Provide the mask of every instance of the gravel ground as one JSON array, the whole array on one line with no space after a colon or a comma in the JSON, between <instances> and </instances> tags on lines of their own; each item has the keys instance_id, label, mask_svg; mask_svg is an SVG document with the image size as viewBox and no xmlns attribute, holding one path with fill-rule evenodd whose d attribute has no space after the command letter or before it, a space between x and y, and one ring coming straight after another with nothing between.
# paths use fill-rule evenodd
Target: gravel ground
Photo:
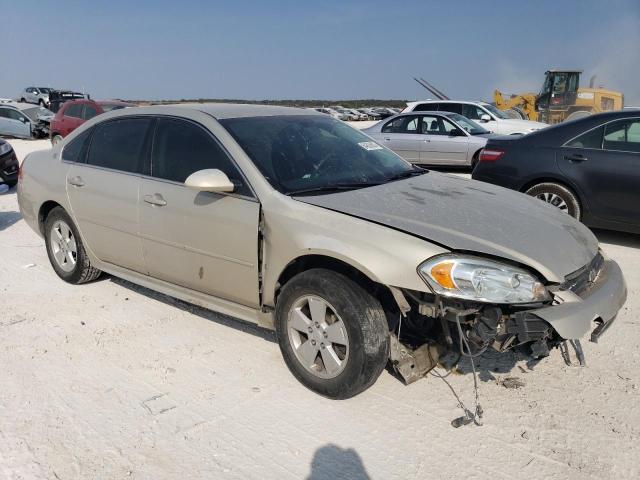
<instances>
[{"instance_id":1,"label":"gravel ground","mask_svg":"<svg viewBox=\"0 0 640 480\"><path fill-rule=\"evenodd\" d=\"M449 422L462 413L451 388L441 379L432 376L407 387L385 372L371 389L349 401L330 401L313 394L295 381L284 365L272 333L109 277L84 286L71 286L58 279L49 264L42 240L21 221L14 189L0 196L0 297L3 305L0 325L0 479L133 479L214 478L334 479L505 478L639 478L640 398L640 319L640 236L596 231L605 251L622 265L629 287L629 299L614 325L597 346L584 341L587 367L566 366L557 350L537 365L515 354L485 354L480 360L480 400L485 412L484 425L454 429ZM466 364L461 372L446 379L467 406L473 405L473 379ZM48 141L11 141L21 158L30 150L48 147ZM519 388L504 388L508 377L516 377L524 384Z\"/></svg>"}]
</instances>

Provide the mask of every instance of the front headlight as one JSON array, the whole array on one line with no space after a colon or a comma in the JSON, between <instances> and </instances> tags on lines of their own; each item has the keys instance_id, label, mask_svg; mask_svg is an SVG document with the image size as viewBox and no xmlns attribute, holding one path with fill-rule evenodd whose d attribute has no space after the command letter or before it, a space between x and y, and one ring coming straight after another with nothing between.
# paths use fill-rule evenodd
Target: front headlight
<instances>
[{"instance_id":1,"label":"front headlight","mask_svg":"<svg viewBox=\"0 0 640 480\"><path fill-rule=\"evenodd\" d=\"M446 254L432 258L419 265L418 272L431 288L439 295L482 302L505 304L528 303L544 301L550 298L549 293L541 282L525 270L506 264L478 257L452 254Z\"/></svg>"},{"instance_id":2,"label":"front headlight","mask_svg":"<svg viewBox=\"0 0 640 480\"><path fill-rule=\"evenodd\" d=\"M5 144L0 144L0 155L4 155L10 152L12 149L11 145L7 143L3 143Z\"/></svg>"}]
</instances>

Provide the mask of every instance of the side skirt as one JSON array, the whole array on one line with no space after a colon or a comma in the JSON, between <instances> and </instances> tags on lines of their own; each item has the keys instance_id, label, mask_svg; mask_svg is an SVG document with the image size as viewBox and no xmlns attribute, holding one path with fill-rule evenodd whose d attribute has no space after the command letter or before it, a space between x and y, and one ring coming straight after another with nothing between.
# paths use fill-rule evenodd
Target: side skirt
<instances>
[{"instance_id":1,"label":"side skirt","mask_svg":"<svg viewBox=\"0 0 640 480\"><path fill-rule=\"evenodd\" d=\"M253 308L179 286L108 263L98 261L93 263L96 267L105 272L133 283L204 308L260 326L269 329L274 330L273 312L266 312Z\"/></svg>"}]
</instances>

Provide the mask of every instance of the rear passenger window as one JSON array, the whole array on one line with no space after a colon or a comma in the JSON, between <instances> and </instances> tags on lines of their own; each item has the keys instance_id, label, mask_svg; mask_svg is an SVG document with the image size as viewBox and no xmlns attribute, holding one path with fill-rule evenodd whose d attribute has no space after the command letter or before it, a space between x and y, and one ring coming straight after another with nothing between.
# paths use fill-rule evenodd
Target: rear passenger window
<instances>
[{"instance_id":1,"label":"rear passenger window","mask_svg":"<svg viewBox=\"0 0 640 480\"><path fill-rule=\"evenodd\" d=\"M79 135L67 145L64 148L62 154L62 159L66 161L79 163L83 163L92 129L89 129Z\"/></svg>"},{"instance_id":2,"label":"rear passenger window","mask_svg":"<svg viewBox=\"0 0 640 480\"><path fill-rule=\"evenodd\" d=\"M152 120L145 118L126 118L102 123L95 127L87 158L87 164L96 166L134 173L144 173L144 165L147 140Z\"/></svg>"},{"instance_id":3,"label":"rear passenger window","mask_svg":"<svg viewBox=\"0 0 640 480\"><path fill-rule=\"evenodd\" d=\"M226 153L210 133L200 126L184 120L162 118L158 122L153 149L151 172L154 177L182 183L194 172L205 169L218 169L225 173L232 181L243 184L241 175ZM249 189L243 185L237 192L249 196Z\"/></svg>"},{"instance_id":4,"label":"rear passenger window","mask_svg":"<svg viewBox=\"0 0 640 480\"><path fill-rule=\"evenodd\" d=\"M413 134L420 133L419 128L419 116L403 116L395 119L391 121L384 125L381 131L384 133L398 133Z\"/></svg>"},{"instance_id":5,"label":"rear passenger window","mask_svg":"<svg viewBox=\"0 0 640 480\"><path fill-rule=\"evenodd\" d=\"M437 103L421 103L423 104L418 104L414 109L414 111L438 111L439 109L439 104Z\"/></svg>"},{"instance_id":6,"label":"rear passenger window","mask_svg":"<svg viewBox=\"0 0 640 480\"><path fill-rule=\"evenodd\" d=\"M72 104L74 105L70 105L65 109L64 114L64 116L76 118L81 118L82 116L82 104Z\"/></svg>"},{"instance_id":7,"label":"rear passenger window","mask_svg":"<svg viewBox=\"0 0 640 480\"><path fill-rule=\"evenodd\" d=\"M440 105L439 111L449 112L454 113L462 114L462 104L452 103L445 103Z\"/></svg>"},{"instance_id":8,"label":"rear passenger window","mask_svg":"<svg viewBox=\"0 0 640 480\"><path fill-rule=\"evenodd\" d=\"M598 127L579 136L567 143L566 146L576 148L601 149L602 147L604 131L604 127Z\"/></svg>"}]
</instances>

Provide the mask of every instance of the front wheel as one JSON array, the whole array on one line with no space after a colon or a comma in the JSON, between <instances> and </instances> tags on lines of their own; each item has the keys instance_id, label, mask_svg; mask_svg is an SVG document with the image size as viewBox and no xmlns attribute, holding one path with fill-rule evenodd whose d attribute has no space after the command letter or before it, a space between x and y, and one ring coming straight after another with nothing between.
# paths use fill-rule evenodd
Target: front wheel
<instances>
[{"instance_id":1,"label":"front wheel","mask_svg":"<svg viewBox=\"0 0 640 480\"><path fill-rule=\"evenodd\" d=\"M567 213L578 220L581 218L581 209L579 201L575 194L565 186L551 182L544 182L536 185L528 189L525 193L552 205Z\"/></svg>"},{"instance_id":2,"label":"front wheel","mask_svg":"<svg viewBox=\"0 0 640 480\"><path fill-rule=\"evenodd\" d=\"M45 242L48 256L53 269L60 278L69 283L76 284L82 284L97 279L102 272L92 266L76 227L72 220L63 208L57 207L50 212L45 221Z\"/></svg>"},{"instance_id":3,"label":"front wheel","mask_svg":"<svg viewBox=\"0 0 640 480\"><path fill-rule=\"evenodd\" d=\"M344 275L328 270L318 268L309 270L297 275L284 286L278 299L276 311L276 332L283 357L292 374L306 387L324 396L334 399L345 399L356 395L371 386L383 371L389 355L389 332L385 313L379 301L358 284Z\"/></svg>"}]
</instances>

